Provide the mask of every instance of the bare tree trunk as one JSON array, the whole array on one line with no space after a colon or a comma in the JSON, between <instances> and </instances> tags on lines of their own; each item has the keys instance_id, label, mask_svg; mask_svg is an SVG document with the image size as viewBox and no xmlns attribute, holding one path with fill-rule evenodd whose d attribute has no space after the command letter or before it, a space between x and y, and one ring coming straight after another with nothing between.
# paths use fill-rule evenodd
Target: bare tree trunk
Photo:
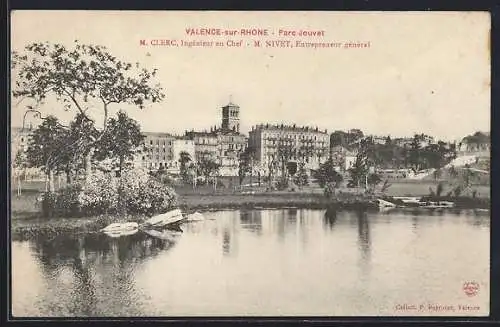
<instances>
[{"instance_id":1,"label":"bare tree trunk","mask_svg":"<svg viewBox=\"0 0 500 327\"><path fill-rule=\"evenodd\" d=\"M85 159L85 169L86 175L85 177L87 182L89 182L91 174L92 174L91 160L93 152L93 149L89 149L91 150L86 154Z\"/></svg>"},{"instance_id":2,"label":"bare tree trunk","mask_svg":"<svg viewBox=\"0 0 500 327\"><path fill-rule=\"evenodd\" d=\"M53 170L49 170L48 179L49 177L48 184L48 191L50 192L54 192L54 175Z\"/></svg>"},{"instance_id":3,"label":"bare tree trunk","mask_svg":"<svg viewBox=\"0 0 500 327\"><path fill-rule=\"evenodd\" d=\"M22 190L21 185L21 179L19 175L18 176L18 182L17 195L20 196L21 194L21 188Z\"/></svg>"},{"instance_id":4,"label":"bare tree trunk","mask_svg":"<svg viewBox=\"0 0 500 327\"><path fill-rule=\"evenodd\" d=\"M119 175L121 176L123 168L124 162L124 157L122 156L120 156L119 161Z\"/></svg>"},{"instance_id":5,"label":"bare tree trunk","mask_svg":"<svg viewBox=\"0 0 500 327\"><path fill-rule=\"evenodd\" d=\"M66 181L67 185L70 185L71 183L71 173L69 169L67 169L65 173L66 173Z\"/></svg>"}]
</instances>

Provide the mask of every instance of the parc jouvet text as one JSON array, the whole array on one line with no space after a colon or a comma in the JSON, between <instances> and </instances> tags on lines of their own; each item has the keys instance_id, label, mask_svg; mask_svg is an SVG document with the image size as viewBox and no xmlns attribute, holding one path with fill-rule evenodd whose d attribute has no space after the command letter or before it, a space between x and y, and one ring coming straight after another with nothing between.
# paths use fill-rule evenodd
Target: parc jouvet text
<instances>
[{"instance_id":1,"label":"parc jouvet text","mask_svg":"<svg viewBox=\"0 0 500 327\"><path fill-rule=\"evenodd\" d=\"M266 28L245 28L233 29L210 27L206 28L190 27L186 27L181 36L146 38L139 40L140 46L182 48L271 48L294 49L366 49L372 46L371 41L362 39L357 40L343 39L338 36L330 36L326 31L321 29L283 28L272 29ZM172 33L178 35L180 33Z\"/></svg>"}]
</instances>

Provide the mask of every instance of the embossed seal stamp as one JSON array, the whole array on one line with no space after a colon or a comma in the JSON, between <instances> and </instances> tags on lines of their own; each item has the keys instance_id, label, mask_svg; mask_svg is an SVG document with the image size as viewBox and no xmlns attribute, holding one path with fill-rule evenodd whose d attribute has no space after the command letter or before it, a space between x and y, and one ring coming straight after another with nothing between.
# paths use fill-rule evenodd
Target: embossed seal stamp
<instances>
[{"instance_id":1,"label":"embossed seal stamp","mask_svg":"<svg viewBox=\"0 0 500 327\"><path fill-rule=\"evenodd\" d=\"M480 287L478 283L474 281L468 281L463 283L463 290L466 295L470 297L476 296L478 294Z\"/></svg>"}]
</instances>

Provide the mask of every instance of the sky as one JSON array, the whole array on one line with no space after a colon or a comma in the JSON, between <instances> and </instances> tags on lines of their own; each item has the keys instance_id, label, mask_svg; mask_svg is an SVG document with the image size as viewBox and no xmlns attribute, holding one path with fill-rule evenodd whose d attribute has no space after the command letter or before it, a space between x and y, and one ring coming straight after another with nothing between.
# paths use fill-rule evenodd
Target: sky
<instances>
[{"instance_id":1,"label":"sky","mask_svg":"<svg viewBox=\"0 0 500 327\"><path fill-rule=\"evenodd\" d=\"M21 51L31 42L47 41L71 46L75 40L86 44L105 45L112 54L125 61L139 62L145 67L158 69L157 81L163 86L166 97L162 103L150 105L144 110L129 106L114 106L111 110L125 109L130 116L139 121L143 130L179 134L188 129L202 130L221 123L221 107L232 101L240 106L241 130L245 134L257 123L285 123L318 127L329 131L359 128L367 134L399 136L408 136L422 132L446 140L455 140L478 130L490 131L490 59L489 40L490 18L488 13L470 12L214 12L37 11L14 11L11 20L11 50ZM326 42L370 42L368 48L254 48L251 42L258 40L280 40ZM242 41L250 46L193 48L140 45L141 38L149 42L154 39ZM268 29L269 36L187 36L185 28ZM20 126L29 99L19 103L14 98L11 113L11 126ZM51 98L39 109L46 114L54 114L66 121L75 113L65 113ZM277 36L280 30L324 31L324 37Z\"/></svg>"}]
</instances>

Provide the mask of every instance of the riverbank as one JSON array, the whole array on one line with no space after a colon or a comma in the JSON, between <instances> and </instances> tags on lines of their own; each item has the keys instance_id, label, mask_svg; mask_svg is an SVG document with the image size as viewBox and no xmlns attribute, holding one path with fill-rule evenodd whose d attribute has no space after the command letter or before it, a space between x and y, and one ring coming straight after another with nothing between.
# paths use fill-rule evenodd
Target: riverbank
<instances>
[{"instance_id":1,"label":"riverbank","mask_svg":"<svg viewBox=\"0 0 500 327\"><path fill-rule=\"evenodd\" d=\"M205 194L181 194L178 198L178 206L184 213L189 214L196 211L203 212L209 211L243 209L249 210L254 209L283 209L287 208L310 209L357 210L377 211L378 207L374 200L378 197L372 196L347 194L339 195L334 199L327 199L324 195L317 193L283 192L275 192L271 193L243 194L225 194L221 193ZM111 223L118 222L142 222L147 218L143 216L126 216L106 215L78 218L53 218L49 219L41 218L37 208L30 203L37 198L32 194L12 198L12 212L11 227L12 237L28 238L37 235L55 235L65 233L87 233L96 232ZM457 210L474 209L488 210L490 203L489 199L460 197L458 198L438 198L428 199L428 201L455 201ZM427 210L416 208L408 208L412 210Z\"/></svg>"}]
</instances>

